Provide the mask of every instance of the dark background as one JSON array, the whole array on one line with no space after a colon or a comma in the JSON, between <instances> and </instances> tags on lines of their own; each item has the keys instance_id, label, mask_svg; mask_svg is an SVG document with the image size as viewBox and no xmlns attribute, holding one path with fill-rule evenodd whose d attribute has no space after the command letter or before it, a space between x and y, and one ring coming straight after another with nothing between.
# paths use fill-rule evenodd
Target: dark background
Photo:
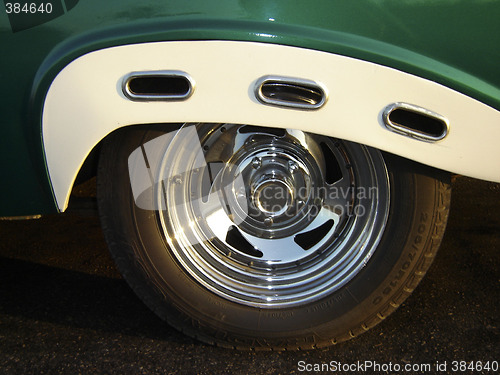
<instances>
[{"instance_id":1,"label":"dark background","mask_svg":"<svg viewBox=\"0 0 500 375\"><path fill-rule=\"evenodd\" d=\"M500 361L499 301L500 293L500 185L464 178L454 180L451 213L447 231L441 248L433 265L421 284L412 295L397 311L378 326L357 338L326 350L305 352L240 352L208 346L184 336L162 322L137 299L117 272L108 254L96 215L82 210L32 221L0 221L0 374L201 374L272 374L301 373L297 365L300 360L311 364L338 361L343 363L370 360L380 363L405 364L447 362L449 370L453 361Z\"/></svg>"}]
</instances>

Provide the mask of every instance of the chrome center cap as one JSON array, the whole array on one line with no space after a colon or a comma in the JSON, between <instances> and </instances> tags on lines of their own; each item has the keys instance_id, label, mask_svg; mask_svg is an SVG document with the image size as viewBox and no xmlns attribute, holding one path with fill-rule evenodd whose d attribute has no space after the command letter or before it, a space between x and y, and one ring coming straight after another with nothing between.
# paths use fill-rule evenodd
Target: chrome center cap
<instances>
[{"instance_id":1,"label":"chrome center cap","mask_svg":"<svg viewBox=\"0 0 500 375\"><path fill-rule=\"evenodd\" d=\"M316 161L303 146L292 140L266 135L245 138L246 142L241 142L242 147L221 174L221 181L223 186L231 186L230 193L221 197L229 211L233 221L238 223L238 228L242 233L259 238L274 239L283 238L299 231L308 226L322 208L315 198L316 187L322 185L321 176Z\"/></svg>"},{"instance_id":2,"label":"chrome center cap","mask_svg":"<svg viewBox=\"0 0 500 375\"><path fill-rule=\"evenodd\" d=\"M258 184L253 193L253 201L255 205L261 212L267 216L278 216L284 214L292 204L294 195L293 187L281 179L272 178L266 179L259 184Z\"/></svg>"}]
</instances>

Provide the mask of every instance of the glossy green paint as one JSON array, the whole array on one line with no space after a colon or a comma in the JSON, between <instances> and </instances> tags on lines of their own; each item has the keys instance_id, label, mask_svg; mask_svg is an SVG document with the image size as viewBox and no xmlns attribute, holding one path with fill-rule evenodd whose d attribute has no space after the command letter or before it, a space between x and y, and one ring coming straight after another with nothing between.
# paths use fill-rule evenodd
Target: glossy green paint
<instances>
[{"instance_id":1,"label":"glossy green paint","mask_svg":"<svg viewBox=\"0 0 500 375\"><path fill-rule=\"evenodd\" d=\"M66 65L78 56L97 49L124 44L168 40L237 40L281 44L315 49L355 57L392 67L436 81L464 93L500 110L500 76L498 68L500 58L500 0L326 0L322 1L216 0L165 1L138 0L73 0L62 15L42 24L14 32L5 13L0 12L0 82L2 88L0 114L0 165L2 176L0 187L0 216L37 214L56 211L43 157L40 121L44 97L53 78ZM314 71L314 60L309 68Z\"/></svg>"}]
</instances>

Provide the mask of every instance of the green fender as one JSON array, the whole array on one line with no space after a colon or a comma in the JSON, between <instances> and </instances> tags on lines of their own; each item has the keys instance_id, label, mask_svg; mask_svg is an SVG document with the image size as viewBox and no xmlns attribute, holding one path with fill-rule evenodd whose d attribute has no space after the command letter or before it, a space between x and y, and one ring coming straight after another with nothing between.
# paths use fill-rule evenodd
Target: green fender
<instances>
[{"instance_id":1,"label":"green fender","mask_svg":"<svg viewBox=\"0 0 500 375\"><path fill-rule=\"evenodd\" d=\"M285 1L249 0L134 1L130 0L68 0L58 1L33 2L53 5L51 14L6 14L8 1L4 1L6 11L0 12L0 82L3 90L0 103L0 161L2 176L0 187L0 217L57 212L46 168L41 136L41 118L44 99L51 82L60 70L74 59L88 52L112 46L155 41L182 40L236 40L280 44L314 49L358 58L394 68L438 82L500 110L500 75L497 70L500 59L500 1L438 0L327 0L311 2L291 0Z\"/></svg>"}]
</instances>

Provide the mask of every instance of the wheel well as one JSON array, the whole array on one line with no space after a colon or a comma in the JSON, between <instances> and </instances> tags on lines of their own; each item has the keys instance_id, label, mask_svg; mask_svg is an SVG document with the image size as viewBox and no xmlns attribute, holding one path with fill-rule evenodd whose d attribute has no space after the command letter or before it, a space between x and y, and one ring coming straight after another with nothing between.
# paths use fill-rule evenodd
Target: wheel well
<instances>
[{"instance_id":1,"label":"wheel well","mask_svg":"<svg viewBox=\"0 0 500 375\"><path fill-rule=\"evenodd\" d=\"M68 206L66 212L75 212L86 215L97 215L96 186L96 179L98 162L102 143L102 139L91 151L86 158L79 171L73 185L69 199Z\"/></svg>"},{"instance_id":2,"label":"wheel well","mask_svg":"<svg viewBox=\"0 0 500 375\"><path fill-rule=\"evenodd\" d=\"M133 126L135 130L140 127L150 130L163 129L167 126L174 130L178 129L183 124L177 123L159 123L157 124L141 124L122 127L117 129L110 133L96 144L87 156L80 168L73 184L69 200L68 209L73 211L80 210L96 209L96 205L94 201L96 197L96 179L99 160L103 143L111 136L119 132L126 132Z\"/></svg>"},{"instance_id":3,"label":"wheel well","mask_svg":"<svg viewBox=\"0 0 500 375\"><path fill-rule=\"evenodd\" d=\"M73 189L78 185L82 184L86 182L96 176L99 157L101 147L103 140L101 140L92 150L86 158L78 173L73 186Z\"/></svg>"}]
</instances>

